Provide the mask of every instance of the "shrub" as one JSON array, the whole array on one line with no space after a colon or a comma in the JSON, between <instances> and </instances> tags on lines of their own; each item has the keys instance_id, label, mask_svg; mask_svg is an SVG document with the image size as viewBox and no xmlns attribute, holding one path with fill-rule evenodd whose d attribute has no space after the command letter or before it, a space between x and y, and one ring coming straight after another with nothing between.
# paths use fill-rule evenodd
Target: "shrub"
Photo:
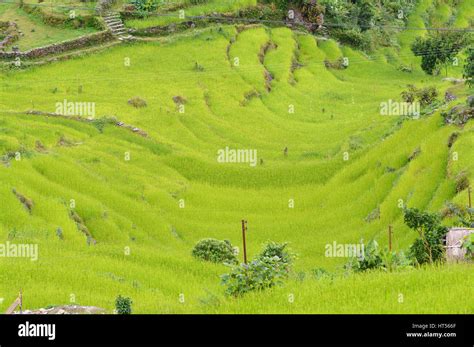
<instances>
[{"instance_id":1,"label":"shrub","mask_svg":"<svg viewBox=\"0 0 474 347\"><path fill-rule=\"evenodd\" d=\"M267 4L272 4L272 6L274 6L278 9L282 11L286 11L292 3L298 3L302 1L292 0L261 0L262 3Z\"/></svg>"},{"instance_id":2,"label":"shrub","mask_svg":"<svg viewBox=\"0 0 474 347\"><path fill-rule=\"evenodd\" d=\"M312 275L313 275L315 279L319 280L320 279L328 278L332 279L333 277L333 275L325 269L323 268L316 268L312 270Z\"/></svg>"},{"instance_id":3,"label":"shrub","mask_svg":"<svg viewBox=\"0 0 474 347\"><path fill-rule=\"evenodd\" d=\"M199 259L216 263L220 263L237 264L238 261L234 252L234 249L231 244L228 240L221 241L213 238L209 238L201 240L197 243L192 251L193 256Z\"/></svg>"},{"instance_id":4,"label":"shrub","mask_svg":"<svg viewBox=\"0 0 474 347\"><path fill-rule=\"evenodd\" d=\"M420 102L421 106L426 106L432 104L436 99L438 95L438 93L435 87L431 86L431 87L422 88L417 91L417 95L418 99Z\"/></svg>"},{"instance_id":5,"label":"shrub","mask_svg":"<svg viewBox=\"0 0 474 347\"><path fill-rule=\"evenodd\" d=\"M278 257L281 263L289 267L293 261L295 255L286 250L288 243L278 243L271 241L265 245L263 251L259 255L257 259L260 259Z\"/></svg>"},{"instance_id":6,"label":"shrub","mask_svg":"<svg viewBox=\"0 0 474 347\"><path fill-rule=\"evenodd\" d=\"M422 212L415 208L406 208L404 211L404 221L406 225L418 233L419 237L410 248L409 253L409 257L418 264L431 263L442 260L444 255L443 240L447 232L447 228L441 225L441 219L437 214L426 212Z\"/></svg>"},{"instance_id":7,"label":"shrub","mask_svg":"<svg viewBox=\"0 0 474 347\"><path fill-rule=\"evenodd\" d=\"M346 44L354 48L366 51L370 51L372 49L372 45L370 35L366 33L362 33L362 32L356 29L335 29L330 32L337 40L344 44Z\"/></svg>"},{"instance_id":8,"label":"shrub","mask_svg":"<svg viewBox=\"0 0 474 347\"><path fill-rule=\"evenodd\" d=\"M467 172L465 171L461 171L456 177L456 192L458 193L466 189L470 186L469 178Z\"/></svg>"},{"instance_id":9,"label":"shrub","mask_svg":"<svg viewBox=\"0 0 474 347\"><path fill-rule=\"evenodd\" d=\"M155 0L132 0L131 2L134 6L137 11L142 12L151 12L156 10L158 6L158 2Z\"/></svg>"},{"instance_id":10,"label":"shrub","mask_svg":"<svg viewBox=\"0 0 474 347\"><path fill-rule=\"evenodd\" d=\"M474 260L474 233L470 233L472 234L467 235L465 240L463 244L463 246L466 250L466 255L464 256L468 259Z\"/></svg>"},{"instance_id":11,"label":"shrub","mask_svg":"<svg viewBox=\"0 0 474 347\"><path fill-rule=\"evenodd\" d=\"M256 290L257 291L272 287L283 282L281 281L288 276L287 266L286 266L277 255L273 257L259 257L248 264L243 264L233 267L230 273L222 275L222 284L226 286L226 294L236 296L240 296L248 292Z\"/></svg>"},{"instance_id":12,"label":"shrub","mask_svg":"<svg viewBox=\"0 0 474 347\"><path fill-rule=\"evenodd\" d=\"M226 294L236 296L240 296L250 291L266 289L282 283L284 279L288 277L295 255L286 249L287 243L280 244L273 242L268 242L261 253L252 261L248 264L242 264L232 267L231 272L221 276L222 284L226 286Z\"/></svg>"},{"instance_id":13,"label":"shrub","mask_svg":"<svg viewBox=\"0 0 474 347\"><path fill-rule=\"evenodd\" d=\"M438 95L437 89L433 86L419 89L412 85L408 85L408 90L401 92L401 96L404 101L408 103L412 103L418 100L421 106L425 107L430 105L435 102Z\"/></svg>"},{"instance_id":14,"label":"shrub","mask_svg":"<svg viewBox=\"0 0 474 347\"><path fill-rule=\"evenodd\" d=\"M190 0L190 4L195 5L204 4L210 1L208 0Z\"/></svg>"},{"instance_id":15,"label":"shrub","mask_svg":"<svg viewBox=\"0 0 474 347\"><path fill-rule=\"evenodd\" d=\"M361 258L356 256L350 258L349 262L345 266L345 268L357 272L380 268L383 266L383 262L382 258L378 244L375 240L371 240L364 248L364 252Z\"/></svg>"},{"instance_id":16,"label":"shrub","mask_svg":"<svg viewBox=\"0 0 474 347\"><path fill-rule=\"evenodd\" d=\"M351 257L345 265L345 269L357 272L361 272L369 270L380 269L384 271L392 271L409 267L411 266L411 262L405 255L403 251L398 252L394 251L390 251L386 248L380 249L378 244L375 240L371 240L364 247L364 251L362 256L357 256Z\"/></svg>"},{"instance_id":17,"label":"shrub","mask_svg":"<svg viewBox=\"0 0 474 347\"><path fill-rule=\"evenodd\" d=\"M146 101L138 97L133 97L132 99L128 100L128 104L136 108L140 108L148 106L147 105Z\"/></svg>"},{"instance_id":18,"label":"shrub","mask_svg":"<svg viewBox=\"0 0 474 347\"><path fill-rule=\"evenodd\" d=\"M244 8L238 11L238 17L242 18L262 20L275 21L279 21L284 20L287 14L285 10L278 9L273 6L267 5L258 4L257 6L253 6L246 8ZM273 24L270 22L265 24L270 26Z\"/></svg>"},{"instance_id":19,"label":"shrub","mask_svg":"<svg viewBox=\"0 0 474 347\"><path fill-rule=\"evenodd\" d=\"M121 314L123 315L132 313L132 307L131 309L132 303L133 303L131 299L127 297L123 297L120 295L116 298L115 305L115 306L117 314Z\"/></svg>"}]
</instances>

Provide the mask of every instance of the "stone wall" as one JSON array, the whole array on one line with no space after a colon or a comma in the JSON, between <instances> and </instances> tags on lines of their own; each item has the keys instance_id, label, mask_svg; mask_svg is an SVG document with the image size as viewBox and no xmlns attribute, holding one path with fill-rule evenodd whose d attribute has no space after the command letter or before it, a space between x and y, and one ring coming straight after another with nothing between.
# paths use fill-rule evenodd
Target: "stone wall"
<instances>
[{"instance_id":1,"label":"stone wall","mask_svg":"<svg viewBox=\"0 0 474 347\"><path fill-rule=\"evenodd\" d=\"M65 41L59 43L33 49L23 52L0 52L0 59L9 60L13 60L18 57L25 60L45 57L45 56L57 54L73 50L92 46L101 44L115 39L110 31L103 31L98 33L83 36L73 40Z\"/></svg>"},{"instance_id":2,"label":"stone wall","mask_svg":"<svg viewBox=\"0 0 474 347\"><path fill-rule=\"evenodd\" d=\"M19 37L19 33L17 24L14 22L0 22L0 31L3 35L1 36L5 36L0 42L0 51L4 49L4 47L10 45L16 41L17 41Z\"/></svg>"}]
</instances>

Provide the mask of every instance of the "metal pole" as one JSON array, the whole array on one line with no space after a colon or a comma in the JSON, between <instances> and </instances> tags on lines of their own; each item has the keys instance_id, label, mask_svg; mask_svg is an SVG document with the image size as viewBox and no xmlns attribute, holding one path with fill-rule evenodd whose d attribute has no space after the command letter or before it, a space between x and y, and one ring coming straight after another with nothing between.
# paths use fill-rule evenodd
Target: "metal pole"
<instances>
[{"instance_id":1,"label":"metal pole","mask_svg":"<svg viewBox=\"0 0 474 347\"><path fill-rule=\"evenodd\" d=\"M242 221L242 231L243 243L243 247L244 263L247 264L247 259L246 242L246 234L245 234L247 227L246 229L246 225L247 221L243 220Z\"/></svg>"}]
</instances>

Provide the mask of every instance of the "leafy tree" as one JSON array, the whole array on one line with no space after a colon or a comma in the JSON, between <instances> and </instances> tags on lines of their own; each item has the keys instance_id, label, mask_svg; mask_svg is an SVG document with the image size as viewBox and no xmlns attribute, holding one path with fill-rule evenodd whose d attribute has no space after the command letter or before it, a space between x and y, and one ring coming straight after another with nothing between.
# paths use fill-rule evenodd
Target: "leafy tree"
<instances>
[{"instance_id":1,"label":"leafy tree","mask_svg":"<svg viewBox=\"0 0 474 347\"><path fill-rule=\"evenodd\" d=\"M418 233L419 237L410 248L410 256L420 264L429 262L430 263L441 260L444 254L443 243L443 239L447 232L447 228L441 225L441 219L437 214L426 212L422 212L415 208L406 208L404 211L404 221L406 225Z\"/></svg>"},{"instance_id":2,"label":"leafy tree","mask_svg":"<svg viewBox=\"0 0 474 347\"><path fill-rule=\"evenodd\" d=\"M422 69L428 74L432 75L434 71L442 65L444 65L446 70L446 76L447 74L447 69L448 65L465 45L467 42L467 38L464 33L460 32L442 31L426 38L422 37L417 37L410 48L416 56L421 56L422 60L421 65Z\"/></svg>"},{"instance_id":3,"label":"leafy tree","mask_svg":"<svg viewBox=\"0 0 474 347\"><path fill-rule=\"evenodd\" d=\"M468 87L474 87L474 47L470 47L467 51L467 56L466 63L464 67L464 72L462 77L466 79L466 83L470 86Z\"/></svg>"}]
</instances>

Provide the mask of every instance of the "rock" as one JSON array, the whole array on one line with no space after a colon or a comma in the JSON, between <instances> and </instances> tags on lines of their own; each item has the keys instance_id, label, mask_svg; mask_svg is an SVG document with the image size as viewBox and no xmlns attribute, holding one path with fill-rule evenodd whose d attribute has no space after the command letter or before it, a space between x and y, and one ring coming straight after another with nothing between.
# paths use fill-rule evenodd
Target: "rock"
<instances>
[{"instance_id":1,"label":"rock","mask_svg":"<svg viewBox=\"0 0 474 347\"><path fill-rule=\"evenodd\" d=\"M451 77L445 77L447 78L443 78L442 81L446 81L450 82L454 84L459 84L464 82L465 81L464 79L460 79Z\"/></svg>"}]
</instances>

